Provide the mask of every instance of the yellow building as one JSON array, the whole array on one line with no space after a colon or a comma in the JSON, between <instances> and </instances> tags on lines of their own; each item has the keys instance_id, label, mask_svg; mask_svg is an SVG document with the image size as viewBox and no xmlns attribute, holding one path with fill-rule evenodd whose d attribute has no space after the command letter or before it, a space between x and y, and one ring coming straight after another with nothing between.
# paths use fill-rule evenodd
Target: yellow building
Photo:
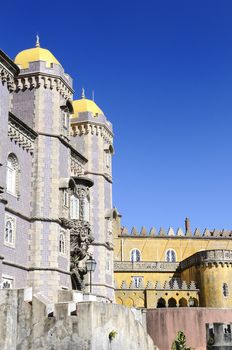
<instances>
[{"instance_id":1,"label":"yellow building","mask_svg":"<svg viewBox=\"0 0 232 350\"><path fill-rule=\"evenodd\" d=\"M205 230L203 234L197 229L192 234L188 218L185 223L185 233L179 228L176 233L171 227L166 233L162 228L157 232L153 227L148 233L144 227L138 232L134 227L130 233L126 228L121 228L120 215L115 211L113 228L114 232L114 272L117 303L132 307L146 308L199 306L206 307L232 307L231 287L232 283L230 276L232 263L232 248L231 231Z\"/></svg>"}]
</instances>

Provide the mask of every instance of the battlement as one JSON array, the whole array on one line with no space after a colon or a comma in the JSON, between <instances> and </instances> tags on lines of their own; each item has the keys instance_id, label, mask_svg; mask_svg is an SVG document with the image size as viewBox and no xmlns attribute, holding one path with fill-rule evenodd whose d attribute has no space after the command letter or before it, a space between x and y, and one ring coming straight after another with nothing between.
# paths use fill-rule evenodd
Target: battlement
<instances>
[{"instance_id":1,"label":"battlement","mask_svg":"<svg viewBox=\"0 0 232 350\"><path fill-rule=\"evenodd\" d=\"M122 289L122 290L129 289L140 289L144 290L144 289L165 290L183 290L198 291L198 289L195 281L191 281L190 283L185 282L187 281L182 281L178 279L165 280L164 282L156 281L147 281L146 286L141 278L138 285L136 285L134 280L132 279L129 284L124 279L121 284L122 285L117 285L115 281L115 289L119 290Z\"/></svg>"},{"instance_id":2,"label":"battlement","mask_svg":"<svg viewBox=\"0 0 232 350\"><path fill-rule=\"evenodd\" d=\"M188 230L184 232L181 228L177 228L176 233L171 226L167 231L162 227L157 230L156 228L152 227L149 231L143 226L139 232L136 227L132 227L130 232L126 227L122 227L120 236L126 237L147 238L165 238L170 237L175 239L186 238L203 239L208 238L216 239L214 238L221 239L231 239L232 235L232 230L228 230L224 229L220 230L215 229L210 231L207 227L202 233L199 228L196 228L195 231Z\"/></svg>"}]
</instances>

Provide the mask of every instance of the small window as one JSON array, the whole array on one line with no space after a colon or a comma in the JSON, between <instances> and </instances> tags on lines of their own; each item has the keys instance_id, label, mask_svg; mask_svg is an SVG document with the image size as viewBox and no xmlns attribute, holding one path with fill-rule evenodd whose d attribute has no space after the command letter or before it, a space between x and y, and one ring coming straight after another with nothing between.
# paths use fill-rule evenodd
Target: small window
<instances>
[{"instance_id":1,"label":"small window","mask_svg":"<svg viewBox=\"0 0 232 350\"><path fill-rule=\"evenodd\" d=\"M83 216L84 221L89 221L90 211L89 205L89 201L87 197L85 197L84 200L84 216L83 214L84 218Z\"/></svg>"},{"instance_id":2,"label":"small window","mask_svg":"<svg viewBox=\"0 0 232 350\"><path fill-rule=\"evenodd\" d=\"M18 181L19 167L17 158L14 154L10 154L7 160L7 173L6 186L7 192L12 194L15 195L17 194L18 186Z\"/></svg>"},{"instance_id":3,"label":"small window","mask_svg":"<svg viewBox=\"0 0 232 350\"><path fill-rule=\"evenodd\" d=\"M69 207L69 195L67 190L64 190L63 197L63 204L65 207Z\"/></svg>"},{"instance_id":4,"label":"small window","mask_svg":"<svg viewBox=\"0 0 232 350\"><path fill-rule=\"evenodd\" d=\"M226 297L230 294L229 293L228 284L227 283L223 283L223 289L222 287L223 291L223 296Z\"/></svg>"},{"instance_id":5,"label":"small window","mask_svg":"<svg viewBox=\"0 0 232 350\"><path fill-rule=\"evenodd\" d=\"M141 261L141 254L139 250L137 249L133 249L131 252L131 261L133 262L137 262Z\"/></svg>"},{"instance_id":6,"label":"small window","mask_svg":"<svg viewBox=\"0 0 232 350\"><path fill-rule=\"evenodd\" d=\"M14 245L15 237L15 218L8 216L6 216L5 223L4 241L5 244L8 245Z\"/></svg>"},{"instance_id":7,"label":"small window","mask_svg":"<svg viewBox=\"0 0 232 350\"><path fill-rule=\"evenodd\" d=\"M71 198L70 207L71 205L70 210L70 218L73 219L79 220L79 199L76 195L72 195Z\"/></svg>"},{"instance_id":8,"label":"small window","mask_svg":"<svg viewBox=\"0 0 232 350\"><path fill-rule=\"evenodd\" d=\"M131 277L133 278L133 282L136 288L139 288L143 280L143 277L139 276L133 276L135 277Z\"/></svg>"},{"instance_id":9,"label":"small window","mask_svg":"<svg viewBox=\"0 0 232 350\"><path fill-rule=\"evenodd\" d=\"M69 113L65 112L63 112L63 125L65 129L68 129L69 127Z\"/></svg>"},{"instance_id":10,"label":"small window","mask_svg":"<svg viewBox=\"0 0 232 350\"><path fill-rule=\"evenodd\" d=\"M10 277L7 277L3 276L2 279L2 289L12 289L14 286L14 279Z\"/></svg>"},{"instance_id":11,"label":"small window","mask_svg":"<svg viewBox=\"0 0 232 350\"><path fill-rule=\"evenodd\" d=\"M61 254L65 254L65 235L64 233L60 233L59 242L59 251Z\"/></svg>"},{"instance_id":12,"label":"small window","mask_svg":"<svg viewBox=\"0 0 232 350\"><path fill-rule=\"evenodd\" d=\"M166 251L166 256L165 258L166 262L175 262L177 261L176 256L176 252L172 249L170 249Z\"/></svg>"}]
</instances>

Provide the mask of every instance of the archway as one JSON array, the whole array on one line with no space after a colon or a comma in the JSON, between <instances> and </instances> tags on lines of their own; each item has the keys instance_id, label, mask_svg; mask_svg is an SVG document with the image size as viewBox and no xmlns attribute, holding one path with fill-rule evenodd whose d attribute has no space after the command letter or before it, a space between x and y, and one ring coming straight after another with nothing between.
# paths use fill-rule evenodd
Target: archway
<instances>
[{"instance_id":1,"label":"archway","mask_svg":"<svg viewBox=\"0 0 232 350\"><path fill-rule=\"evenodd\" d=\"M190 297L188 302L190 307L197 307L198 305L198 300L196 298Z\"/></svg>"},{"instance_id":2,"label":"archway","mask_svg":"<svg viewBox=\"0 0 232 350\"><path fill-rule=\"evenodd\" d=\"M165 299L161 298L159 298L157 302L157 308L165 308L166 307L166 303Z\"/></svg>"},{"instance_id":3,"label":"archway","mask_svg":"<svg viewBox=\"0 0 232 350\"><path fill-rule=\"evenodd\" d=\"M170 298L168 301L168 307L176 307L177 305L177 303L175 299L174 298Z\"/></svg>"},{"instance_id":4,"label":"archway","mask_svg":"<svg viewBox=\"0 0 232 350\"><path fill-rule=\"evenodd\" d=\"M179 307L187 307L188 305L188 303L186 299L185 298L181 298L179 301Z\"/></svg>"}]
</instances>

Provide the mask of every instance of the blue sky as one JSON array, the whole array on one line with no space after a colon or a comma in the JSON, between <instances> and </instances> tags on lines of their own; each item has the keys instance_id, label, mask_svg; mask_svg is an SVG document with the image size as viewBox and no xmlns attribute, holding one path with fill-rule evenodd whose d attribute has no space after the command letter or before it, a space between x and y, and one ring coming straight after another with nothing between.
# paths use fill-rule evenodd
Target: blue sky
<instances>
[{"instance_id":1,"label":"blue sky","mask_svg":"<svg viewBox=\"0 0 232 350\"><path fill-rule=\"evenodd\" d=\"M114 125L115 141L115 153L113 166L114 184L114 204L123 216L123 224L129 227L136 226L139 230L142 225L148 227L183 227L185 217L190 216L192 228L220 228L232 229L232 156L232 133L232 1L181 0L107 1L67 0L63 2L53 1L21 1L20 5L10 2L1 4L1 12L6 14L1 17L1 25L0 38L1 48L13 58L20 50L35 46L35 33L40 34L41 46L50 49L75 81L74 85L77 98L83 85L89 98L94 88L96 101Z\"/></svg>"}]
</instances>

